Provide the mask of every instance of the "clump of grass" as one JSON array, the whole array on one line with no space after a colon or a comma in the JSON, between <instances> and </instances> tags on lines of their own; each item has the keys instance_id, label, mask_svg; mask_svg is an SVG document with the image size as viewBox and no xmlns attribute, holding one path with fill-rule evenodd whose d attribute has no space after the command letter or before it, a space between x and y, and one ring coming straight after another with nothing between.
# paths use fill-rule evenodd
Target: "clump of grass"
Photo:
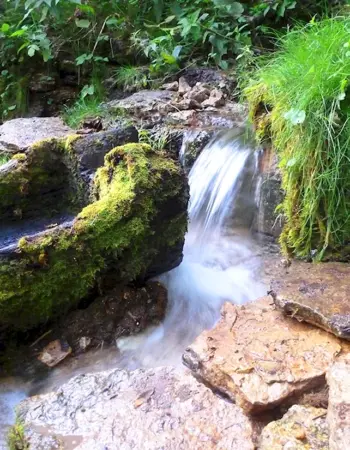
<instances>
[{"instance_id":1,"label":"clump of grass","mask_svg":"<svg viewBox=\"0 0 350 450\"><path fill-rule=\"evenodd\" d=\"M106 113L103 107L99 98L91 96L81 99L77 100L71 107L66 108L63 114L63 119L67 125L74 129L79 128L86 118L91 118L100 117L104 117L105 113Z\"/></svg>"},{"instance_id":2,"label":"clump of grass","mask_svg":"<svg viewBox=\"0 0 350 450\"><path fill-rule=\"evenodd\" d=\"M4 164L10 160L11 158L11 156L7 154L0 154L0 166Z\"/></svg>"},{"instance_id":3,"label":"clump of grass","mask_svg":"<svg viewBox=\"0 0 350 450\"><path fill-rule=\"evenodd\" d=\"M350 234L350 93L349 85L350 71L350 17L340 17L310 24L305 27L288 33L280 42L280 48L278 52L259 61L259 67L245 91L250 105L251 116L256 125L257 134L261 139L268 138L279 155L285 193L285 199L280 207L285 217L286 224L280 239L283 251L301 257L322 259L327 249L333 251L343 247L349 240Z\"/></svg>"},{"instance_id":4,"label":"clump of grass","mask_svg":"<svg viewBox=\"0 0 350 450\"><path fill-rule=\"evenodd\" d=\"M25 437L25 431L24 426L18 419L16 422L11 428L8 434L7 438L7 442L9 450L29 450L30 447L28 442Z\"/></svg>"},{"instance_id":5,"label":"clump of grass","mask_svg":"<svg viewBox=\"0 0 350 450\"><path fill-rule=\"evenodd\" d=\"M148 80L145 68L143 67L139 67L127 65L128 66L122 66L116 69L114 73L115 83L116 85L126 91L130 91L144 88L148 85Z\"/></svg>"}]
</instances>

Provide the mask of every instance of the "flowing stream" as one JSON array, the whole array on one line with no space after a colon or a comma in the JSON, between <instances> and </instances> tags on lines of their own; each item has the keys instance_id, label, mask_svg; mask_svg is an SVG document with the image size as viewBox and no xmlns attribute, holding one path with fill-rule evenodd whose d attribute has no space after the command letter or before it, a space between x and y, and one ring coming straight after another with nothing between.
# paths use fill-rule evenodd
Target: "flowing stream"
<instances>
[{"instance_id":1,"label":"flowing stream","mask_svg":"<svg viewBox=\"0 0 350 450\"><path fill-rule=\"evenodd\" d=\"M204 329L212 327L219 318L222 304L227 301L239 304L255 299L265 294L266 288L260 280L260 262L258 245L251 238L249 230L254 212L255 178L257 155L252 145L245 141L244 134L233 131L218 136L206 146L195 163L189 175L190 191L189 218L189 229L186 237L183 261L180 266L157 278L168 288L168 310L163 324L134 337L122 338L117 341L118 352L114 349L88 354L75 365L62 365L53 370L52 375L40 386L30 383L21 383L17 380L12 380L7 385L3 383L0 392L0 428L13 420L13 406L28 394L51 390L77 373L94 371L114 367L134 368L170 364L176 365L181 364L181 356L183 351Z\"/></svg>"}]
</instances>

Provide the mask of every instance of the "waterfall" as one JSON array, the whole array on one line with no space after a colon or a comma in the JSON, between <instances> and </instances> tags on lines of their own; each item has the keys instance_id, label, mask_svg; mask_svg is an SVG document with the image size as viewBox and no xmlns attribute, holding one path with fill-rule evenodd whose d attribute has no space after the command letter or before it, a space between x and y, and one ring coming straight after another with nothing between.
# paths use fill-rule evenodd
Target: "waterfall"
<instances>
[{"instance_id":1,"label":"waterfall","mask_svg":"<svg viewBox=\"0 0 350 450\"><path fill-rule=\"evenodd\" d=\"M158 278L168 289L168 311L163 324L142 336L120 339L117 343L118 347L126 353L129 364L133 357L130 351L137 349L135 366L144 365L166 364L180 362L183 350L205 329L214 326L220 315L221 307L225 301L240 304L255 299L265 294L266 288L260 283L258 275L260 264L255 245L250 237L248 226L237 228L237 216L245 216L254 204L255 196L253 181L256 164L256 154L252 145L244 142L244 135L234 131L218 136L205 147L193 166L189 175L190 193L189 216L189 227L184 246L184 257L180 266ZM241 207L236 206L241 201Z\"/></svg>"}]
</instances>

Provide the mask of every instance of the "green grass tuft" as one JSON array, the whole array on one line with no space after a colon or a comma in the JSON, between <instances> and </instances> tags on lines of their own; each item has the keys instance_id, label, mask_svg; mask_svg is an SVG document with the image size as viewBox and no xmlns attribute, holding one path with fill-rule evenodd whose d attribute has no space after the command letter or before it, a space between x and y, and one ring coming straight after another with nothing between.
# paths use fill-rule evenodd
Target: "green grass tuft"
<instances>
[{"instance_id":1,"label":"green grass tuft","mask_svg":"<svg viewBox=\"0 0 350 450\"><path fill-rule=\"evenodd\" d=\"M319 260L323 258L326 250L339 250L349 241L350 233L350 93L349 85L350 71L350 17L340 17L310 24L303 28L294 30L281 39L279 52L259 61L259 67L245 91L250 105L251 116L256 126L258 137L271 139L273 146L279 155L285 193L285 199L281 206L286 222L281 238L282 249L299 257L314 257Z\"/></svg>"},{"instance_id":2,"label":"green grass tuft","mask_svg":"<svg viewBox=\"0 0 350 450\"><path fill-rule=\"evenodd\" d=\"M115 82L116 86L120 87L125 91L130 91L135 90L142 89L147 87L148 81L145 67L139 67L127 65L128 66L122 66L115 70L114 74Z\"/></svg>"},{"instance_id":3,"label":"green grass tuft","mask_svg":"<svg viewBox=\"0 0 350 450\"><path fill-rule=\"evenodd\" d=\"M80 127L85 119L90 118L100 117L104 117L106 113L103 107L99 98L91 96L84 99L80 99L72 106L66 108L63 114L63 119L67 125L74 129L76 129Z\"/></svg>"},{"instance_id":4,"label":"green grass tuft","mask_svg":"<svg viewBox=\"0 0 350 450\"><path fill-rule=\"evenodd\" d=\"M0 166L4 164L10 160L12 158L7 154L0 154Z\"/></svg>"}]
</instances>

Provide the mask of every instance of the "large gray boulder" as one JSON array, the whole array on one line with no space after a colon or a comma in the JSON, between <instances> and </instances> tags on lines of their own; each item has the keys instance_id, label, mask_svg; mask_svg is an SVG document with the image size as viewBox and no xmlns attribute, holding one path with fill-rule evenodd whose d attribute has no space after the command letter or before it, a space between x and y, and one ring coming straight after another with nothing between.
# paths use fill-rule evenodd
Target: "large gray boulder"
<instances>
[{"instance_id":1,"label":"large gray boulder","mask_svg":"<svg viewBox=\"0 0 350 450\"><path fill-rule=\"evenodd\" d=\"M49 117L45 118L37 117L31 118L21 118L10 120L0 126L0 153L11 153L11 154L25 151L33 144L38 141L49 138L62 138L70 134L74 134L73 130L63 123L62 119L55 117Z\"/></svg>"}]
</instances>

